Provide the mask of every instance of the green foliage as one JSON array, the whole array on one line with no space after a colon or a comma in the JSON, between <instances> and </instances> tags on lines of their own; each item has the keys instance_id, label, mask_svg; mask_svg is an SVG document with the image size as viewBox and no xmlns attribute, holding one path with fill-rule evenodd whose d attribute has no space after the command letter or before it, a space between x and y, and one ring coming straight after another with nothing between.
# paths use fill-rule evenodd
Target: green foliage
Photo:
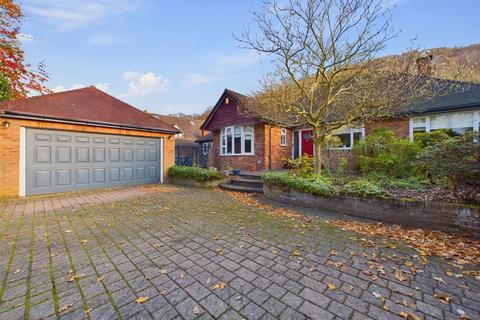
<instances>
[{"instance_id":1,"label":"green foliage","mask_svg":"<svg viewBox=\"0 0 480 320\"><path fill-rule=\"evenodd\" d=\"M13 97L12 88L10 83L6 77L1 73L0 74L0 101L9 101L13 99Z\"/></svg>"},{"instance_id":2,"label":"green foliage","mask_svg":"<svg viewBox=\"0 0 480 320\"><path fill-rule=\"evenodd\" d=\"M421 133L415 133L414 137L414 141L418 144L423 148L434 145L435 144L446 140L452 137L452 135L451 130L445 129L441 129L443 130L437 130L429 132Z\"/></svg>"},{"instance_id":3,"label":"green foliage","mask_svg":"<svg viewBox=\"0 0 480 320\"><path fill-rule=\"evenodd\" d=\"M375 130L372 134L368 135L364 140L359 142L353 149L358 161L359 170L365 174L370 174L375 173L398 178L411 176L415 174L412 164L415 159L416 155L420 152L421 148L420 144L410 142L408 139L399 139L395 137L393 131L382 128Z\"/></svg>"},{"instance_id":4,"label":"green foliage","mask_svg":"<svg viewBox=\"0 0 480 320\"><path fill-rule=\"evenodd\" d=\"M426 148L418 155L416 164L418 169L435 179L448 179L453 192L456 197L469 201L480 201L480 148L479 137L472 134L467 135L444 140Z\"/></svg>"},{"instance_id":5,"label":"green foliage","mask_svg":"<svg viewBox=\"0 0 480 320\"><path fill-rule=\"evenodd\" d=\"M369 175L369 179L373 181L379 185L386 187L390 187L408 189L419 189L423 187L429 183L425 178L420 175L402 178L393 178L388 176L382 175Z\"/></svg>"},{"instance_id":6,"label":"green foliage","mask_svg":"<svg viewBox=\"0 0 480 320\"><path fill-rule=\"evenodd\" d=\"M376 196L381 195L385 193L382 187L371 181L365 178L358 179L352 180L346 184L342 190L344 193L361 197Z\"/></svg>"},{"instance_id":7,"label":"green foliage","mask_svg":"<svg viewBox=\"0 0 480 320\"><path fill-rule=\"evenodd\" d=\"M322 176L318 176L312 175L309 177L303 177L294 175L287 173L282 173L268 172L263 175L263 181L266 183L281 187L294 189L300 191L316 195L325 196L331 196L335 194L331 179Z\"/></svg>"},{"instance_id":8,"label":"green foliage","mask_svg":"<svg viewBox=\"0 0 480 320\"><path fill-rule=\"evenodd\" d=\"M174 166L168 169L168 175L172 177L176 177L189 178L194 180L203 181L219 179L222 177L219 172L215 170L211 169L206 169L197 167L181 166Z\"/></svg>"},{"instance_id":9,"label":"green foliage","mask_svg":"<svg viewBox=\"0 0 480 320\"><path fill-rule=\"evenodd\" d=\"M306 155L294 159L287 158L281 159L285 162L284 167L293 169L294 176L295 175L297 175L303 177L307 177L313 174L314 172L314 158L310 156Z\"/></svg>"}]
</instances>

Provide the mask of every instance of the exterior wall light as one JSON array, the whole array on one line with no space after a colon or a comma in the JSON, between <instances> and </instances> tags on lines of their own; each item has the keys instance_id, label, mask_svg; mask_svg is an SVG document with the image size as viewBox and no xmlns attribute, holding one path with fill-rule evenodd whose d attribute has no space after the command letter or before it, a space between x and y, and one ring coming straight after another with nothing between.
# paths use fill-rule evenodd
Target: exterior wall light
<instances>
[{"instance_id":1,"label":"exterior wall light","mask_svg":"<svg viewBox=\"0 0 480 320\"><path fill-rule=\"evenodd\" d=\"M2 121L2 127L4 128L8 128L10 124L8 121L9 120L6 120Z\"/></svg>"}]
</instances>

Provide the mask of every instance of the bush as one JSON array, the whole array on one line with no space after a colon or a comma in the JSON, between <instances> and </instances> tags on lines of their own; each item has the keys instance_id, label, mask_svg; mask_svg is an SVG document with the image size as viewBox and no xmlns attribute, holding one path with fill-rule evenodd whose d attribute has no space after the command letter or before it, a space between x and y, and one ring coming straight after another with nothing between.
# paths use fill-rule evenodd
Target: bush
<instances>
[{"instance_id":1,"label":"bush","mask_svg":"<svg viewBox=\"0 0 480 320\"><path fill-rule=\"evenodd\" d=\"M211 169L206 169L197 167L183 166L174 166L168 169L168 175L172 177L190 178L191 179L201 181L220 179L222 177L218 171Z\"/></svg>"},{"instance_id":2,"label":"bush","mask_svg":"<svg viewBox=\"0 0 480 320\"><path fill-rule=\"evenodd\" d=\"M411 142L407 139L397 139L391 130L381 128L375 130L372 134L368 135L364 140L359 142L353 149L358 161L359 170L363 173L368 174L374 173L398 178L411 176L415 174L412 164L418 154L422 148L419 144Z\"/></svg>"},{"instance_id":3,"label":"bush","mask_svg":"<svg viewBox=\"0 0 480 320\"><path fill-rule=\"evenodd\" d=\"M298 175L302 177L307 177L313 174L314 170L313 163L314 165L314 158L308 155L304 155L295 159L287 158L283 158L284 164L284 168L293 169L294 175Z\"/></svg>"},{"instance_id":4,"label":"bush","mask_svg":"<svg viewBox=\"0 0 480 320\"><path fill-rule=\"evenodd\" d=\"M375 181L379 185L385 187L389 187L409 189L419 189L423 187L429 183L424 177L420 175L403 178L393 178L388 176L378 175L370 175L368 179Z\"/></svg>"},{"instance_id":5,"label":"bush","mask_svg":"<svg viewBox=\"0 0 480 320\"><path fill-rule=\"evenodd\" d=\"M451 130L445 129L446 130L441 129L443 130L437 130L426 133L415 133L414 137L414 141L418 144L423 148L430 146L432 146L437 143L442 142L451 138L452 136Z\"/></svg>"},{"instance_id":6,"label":"bush","mask_svg":"<svg viewBox=\"0 0 480 320\"><path fill-rule=\"evenodd\" d=\"M361 178L359 179L353 180L347 183L342 190L344 193L361 197L376 196L384 194L384 190L380 186L369 180L365 178Z\"/></svg>"},{"instance_id":7,"label":"bush","mask_svg":"<svg viewBox=\"0 0 480 320\"><path fill-rule=\"evenodd\" d=\"M480 202L480 145L478 136L467 134L468 135L453 138L442 141L426 148L418 155L416 164L418 169L434 179L441 180L447 179L454 195L458 198L470 201Z\"/></svg>"},{"instance_id":8,"label":"bush","mask_svg":"<svg viewBox=\"0 0 480 320\"><path fill-rule=\"evenodd\" d=\"M331 196L335 194L331 179L323 177L311 175L310 177L303 177L297 176L287 173L278 173L270 172L264 174L262 178L264 182L273 185L286 188L290 188L296 190L316 195L325 196Z\"/></svg>"}]
</instances>

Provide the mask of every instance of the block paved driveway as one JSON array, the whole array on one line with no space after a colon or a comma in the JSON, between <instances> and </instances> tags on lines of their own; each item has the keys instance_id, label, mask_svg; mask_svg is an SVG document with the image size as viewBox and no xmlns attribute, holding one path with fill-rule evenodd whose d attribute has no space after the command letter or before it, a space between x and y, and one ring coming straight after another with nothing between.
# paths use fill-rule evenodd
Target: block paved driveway
<instances>
[{"instance_id":1,"label":"block paved driveway","mask_svg":"<svg viewBox=\"0 0 480 320\"><path fill-rule=\"evenodd\" d=\"M366 319L404 319L398 314L412 312L421 319L459 319L462 314L471 319L480 319L480 282L471 277L446 276L445 270L455 270L442 260L431 262L416 275L409 274L404 261L411 261L418 265L411 249L368 246L350 237L354 235L325 224L323 215L308 221L266 214L264 210L237 201L224 192L191 188L179 188L168 186L153 186L56 195L0 202L0 319L168 319ZM404 268L406 280L400 281L395 278L393 268ZM446 292L453 300L443 304L433 295Z\"/></svg>"}]
</instances>

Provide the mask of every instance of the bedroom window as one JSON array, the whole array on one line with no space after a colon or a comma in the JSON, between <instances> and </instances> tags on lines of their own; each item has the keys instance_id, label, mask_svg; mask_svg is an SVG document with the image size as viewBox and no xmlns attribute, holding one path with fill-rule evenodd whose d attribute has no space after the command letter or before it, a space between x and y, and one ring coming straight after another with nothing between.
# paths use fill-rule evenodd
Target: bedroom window
<instances>
[{"instance_id":1,"label":"bedroom window","mask_svg":"<svg viewBox=\"0 0 480 320\"><path fill-rule=\"evenodd\" d=\"M287 144L287 130L285 128L281 128L280 143L281 146L286 146Z\"/></svg>"},{"instance_id":2,"label":"bedroom window","mask_svg":"<svg viewBox=\"0 0 480 320\"><path fill-rule=\"evenodd\" d=\"M221 155L253 155L253 126L229 126L231 127L226 127L221 130L221 135L220 140L221 146L220 145Z\"/></svg>"}]
</instances>

